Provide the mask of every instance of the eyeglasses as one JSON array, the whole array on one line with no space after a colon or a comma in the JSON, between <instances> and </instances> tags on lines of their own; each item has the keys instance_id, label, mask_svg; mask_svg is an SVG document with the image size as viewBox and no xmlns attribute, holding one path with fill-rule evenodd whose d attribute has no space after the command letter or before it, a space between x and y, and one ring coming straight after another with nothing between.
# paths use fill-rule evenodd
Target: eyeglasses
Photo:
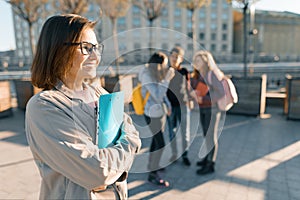
<instances>
[{"instance_id":1,"label":"eyeglasses","mask_svg":"<svg viewBox=\"0 0 300 200\"><path fill-rule=\"evenodd\" d=\"M84 55L91 55L94 50L97 55L102 55L104 47L104 45L102 44L93 44L89 42L84 42L74 43L68 42L63 44L68 45L80 45L81 53Z\"/></svg>"}]
</instances>

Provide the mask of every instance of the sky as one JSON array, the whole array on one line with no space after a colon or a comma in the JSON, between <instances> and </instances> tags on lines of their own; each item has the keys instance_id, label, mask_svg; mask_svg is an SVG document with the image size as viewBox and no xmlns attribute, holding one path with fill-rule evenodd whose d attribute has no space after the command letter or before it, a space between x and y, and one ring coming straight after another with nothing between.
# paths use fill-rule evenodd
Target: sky
<instances>
[{"instance_id":1,"label":"sky","mask_svg":"<svg viewBox=\"0 0 300 200\"><path fill-rule=\"evenodd\" d=\"M0 33L0 51L4 51L8 50L15 49L15 40L14 35L13 20L10 5L4 1L0 0L0 22L1 26ZM254 5L256 5L256 9L263 10L283 11L287 11L294 12L300 14L300 6L296 2L299 0L260 0Z\"/></svg>"}]
</instances>

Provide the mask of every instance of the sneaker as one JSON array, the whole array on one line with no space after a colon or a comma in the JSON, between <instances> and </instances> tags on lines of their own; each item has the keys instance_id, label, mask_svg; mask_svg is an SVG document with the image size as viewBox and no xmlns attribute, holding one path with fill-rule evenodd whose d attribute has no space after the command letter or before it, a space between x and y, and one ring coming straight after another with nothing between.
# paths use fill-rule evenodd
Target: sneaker
<instances>
[{"instance_id":1,"label":"sneaker","mask_svg":"<svg viewBox=\"0 0 300 200\"><path fill-rule=\"evenodd\" d=\"M206 166L202 167L202 168L197 170L196 172L198 175L202 175L209 174L214 172L214 167L212 166Z\"/></svg>"},{"instance_id":2,"label":"sneaker","mask_svg":"<svg viewBox=\"0 0 300 200\"><path fill-rule=\"evenodd\" d=\"M191 164L191 163L188 158L189 157L183 157L183 162L186 166L190 166Z\"/></svg>"}]
</instances>

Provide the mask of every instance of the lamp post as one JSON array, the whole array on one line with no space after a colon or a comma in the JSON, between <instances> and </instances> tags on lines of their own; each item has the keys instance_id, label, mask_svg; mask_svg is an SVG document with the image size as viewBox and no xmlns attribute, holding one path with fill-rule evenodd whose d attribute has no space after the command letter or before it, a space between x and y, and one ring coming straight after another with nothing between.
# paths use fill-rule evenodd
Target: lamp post
<instances>
[{"instance_id":1,"label":"lamp post","mask_svg":"<svg viewBox=\"0 0 300 200\"><path fill-rule=\"evenodd\" d=\"M249 33L250 37L249 39L250 45L249 51L250 57L250 74L253 75L254 69L253 70L254 54L254 35L256 35L258 31L257 30L256 28L255 30L255 5L253 4L251 4L250 9L250 29Z\"/></svg>"},{"instance_id":2,"label":"lamp post","mask_svg":"<svg viewBox=\"0 0 300 200\"><path fill-rule=\"evenodd\" d=\"M243 8L243 28L244 42L243 55L244 71L244 76L246 79L247 75L247 62L248 46L248 34L247 23L248 19L247 21L248 16L247 14L248 6L248 2L246 3L245 4Z\"/></svg>"}]
</instances>

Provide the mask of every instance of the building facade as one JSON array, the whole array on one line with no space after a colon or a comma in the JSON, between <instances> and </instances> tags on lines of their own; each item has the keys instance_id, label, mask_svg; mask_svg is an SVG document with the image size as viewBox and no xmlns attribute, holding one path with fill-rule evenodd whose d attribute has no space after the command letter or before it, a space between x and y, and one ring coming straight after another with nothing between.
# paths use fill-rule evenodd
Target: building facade
<instances>
[{"instance_id":1,"label":"building facade","mask_svg":"<svg viewBox=\"0 0 300 200\"><path fill-rule=\"evenodd\" d=\"M160 17L155 20L152 27L149 27L149 23L139 8L135 6L131 6L126 16L118 19L117 25L118 29L117 37L119 45L120 57L123 64L135 64L146 61L149 57L149 47L168 52L174 45L180 45L185 49L187 60L191 61L193 45L190 35L192 26L191 19L191 14L188 10L178 7L178 0L163 0L165 6ZM223 0L212 0L211 4L195 11L195 18L197 49L207 49L215 54L230 55L232 51L233 39L233 24L232 7ZM13 15L16 41L16 54L19 60L30 63L32 57L30 49L28 25L25 21L15 14ZM112 34L112 25L108 17L103 14L96 28L97 33L100 39L105 45L103 58L104 64L109 65L116 59ZM53 10L51 2L43 7L43 15L34 26L35 33L34 37L35 45L43 23L48 17L59 12ZM92 20L99 20L99 6L94 3L90 4L88 12L82 15ZM150 38L152 34L152 41L150 45Z\"/></svg>"},{"instance_id":2,"label":"building facade","mask_svg":"<svg viewBox=\"0 0 300 200\"><path fill-rule=\"evenodd\" d=\"M284 61L300 61L300 47L296 41L300 41L300 15L295 13L287 12L264 11L260 10L256 10L255 15L254 27L258 30L257 35L248 35L249 41L248 39L249 52L252 47L254 55L254 62L261 62ZM238 54L242 53L244 40L243 39L243 18L242 13L238 11L234 11L234 41L233 52Z\"/></svg>"}]
</instances>

